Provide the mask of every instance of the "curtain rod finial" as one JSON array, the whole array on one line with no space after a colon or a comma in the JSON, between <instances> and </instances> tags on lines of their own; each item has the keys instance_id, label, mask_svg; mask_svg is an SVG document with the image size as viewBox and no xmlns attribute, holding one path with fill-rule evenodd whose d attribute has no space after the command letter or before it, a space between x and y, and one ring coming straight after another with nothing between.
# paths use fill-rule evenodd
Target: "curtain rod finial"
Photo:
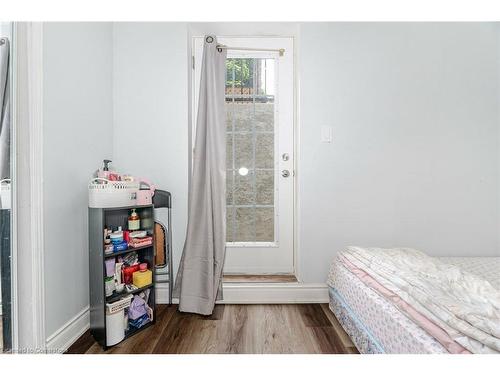
<instances>
[{"instance_id":1,"label":"curtain rod finial","mask_svg":"<svg viewBox=\"0 0 500 375\"><path fill-rule=\"evenodd\" d=\"M279 48L279 55L280 57L284 56L285 49L281 48L280 50Z\"/></svg>"}]
</instances>

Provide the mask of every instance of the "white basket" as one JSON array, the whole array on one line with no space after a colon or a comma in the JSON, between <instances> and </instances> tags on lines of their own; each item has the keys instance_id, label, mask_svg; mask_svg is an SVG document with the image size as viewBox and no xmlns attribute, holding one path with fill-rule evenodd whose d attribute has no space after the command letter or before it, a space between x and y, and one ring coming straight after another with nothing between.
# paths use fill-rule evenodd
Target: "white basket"
<instances>
[{"instance_id":1,"label":"white basket","mask_svg":"<svg viewBox=\"0 0 500 375\"><path fill-rule=\"evenodd\" d=\"M115 302L106 304L107 310L108 313L111 314L115 313L126 308L130 306L132 298L132 295L127 295L127 296Z\"/></svg>"},{"instance_id":2,"label":"white basket","mask_svg":"<svg viewBox=\"0 0 500 375\"><path fill-rule=\"evenodd\" d=\"M96 208L106 208L131 206L136 205L137 199L137 193L139 189L139 182L117 181L111 181L101 178L95 178L90 181L88 188L89 190L89 207Z\"/></svg>"}]
</instances>

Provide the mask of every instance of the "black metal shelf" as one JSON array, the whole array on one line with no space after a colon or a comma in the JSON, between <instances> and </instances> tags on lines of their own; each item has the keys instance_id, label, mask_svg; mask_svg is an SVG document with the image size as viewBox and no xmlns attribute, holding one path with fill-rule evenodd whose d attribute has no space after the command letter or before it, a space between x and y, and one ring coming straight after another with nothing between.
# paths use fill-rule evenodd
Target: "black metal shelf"
<instances>
[{"instance_id":1,"label":"black metal shelf","mask_svg":"<svg viewBox=\"0 0 500 375\"><path fill-rule=\"evenodd\" d=\"M115 302L126 296L135 295L149 288L150 292L147 303L153 311L153 321L137 329L130 328L125 334L125 339L154 323L156 312L155 279L155 244L156 238L153 227L149 228L149 224L142 230L152 230L153 244L120 251L109 254L104 254L103 241L103 231L105 227L126 226L130 208L140 209L142 214L154 221L154 208L152 204L145 206L139 206L108 208L89 208L89 256L90 310L90 327L91 333L96 340L104 349L108 349L106 326L106 304ZM104 281L106 273L105 260L136 251L140 254L141 261L147 263L152 273L153 282L146 286L130 291L124 290L119 293L115 292L109 297L105 297L105 285Z\"/></svg>"},{"instance_id":2,"label":"black metal shelf","mask_svg":"<svg viewBox=\"0 0 500 375\"><path fill-rule=\"evenodd\" d=\"M109 254L105 254L104 257L107 258L113 257L129 253L135 251L140 251L146 249L152 248L153 247L152 243L151 245L141 246L142 247L133 248L131 247L126 250L115 252Z\"/></svg>"},{"instance_id":3,"label":"black metal shelf","mask_svg":"<svg viewBox=\"0 0 500 375\"><path fill-rule=\"evenodd\" d=\"M106 303L113 303L126 296L131 294L133 295L138 293L147 289L154 288L154 283L143 287L129 291L124 291L117 293L114 292L111 296L107 297L106 298Z\"/></svg>"},{"instance_id":4,"label":"black metal shelf","mask_svg":"<svg viewBox=\"0 0 500 375\"><path fill-rule=\"evenodd\" d=\"M149 208L153 208L153 205L137 205L133 206L129 206L117 207L105 208L101 208L105 211L110 211L125 210L138 209Z\"/></svg>"}]
</instances>

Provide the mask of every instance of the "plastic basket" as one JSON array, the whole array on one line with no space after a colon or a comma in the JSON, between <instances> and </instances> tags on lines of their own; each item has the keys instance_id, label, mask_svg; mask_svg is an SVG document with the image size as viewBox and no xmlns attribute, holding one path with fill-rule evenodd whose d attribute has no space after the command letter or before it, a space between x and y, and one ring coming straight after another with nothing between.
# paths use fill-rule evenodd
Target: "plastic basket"
<instances>
[{"instance_id":1,"label":"plastic basket","mask_svg":"<svg viewBox=\"0 0 500 375\"><path fill-rule=\"evenodd\" d=\"M89 207L96 208L102 208L123 207L136 205L137 199L137 193L139 189L139 182L117 181L112 181L102 178L95 178L90 181L88 188L89 192Z\"/></svg>"},{"instance_id":2,"label":"plastic basket","mask_svg":"<svg viewBox=\"0 0 500 375\"><path fill-rule=\"evenodd\" d=\"M106 304L107 311L110 315L124 309L130 306L132 298L132 294L127 296L115 302Z\"/></svg>"}]
</instances>

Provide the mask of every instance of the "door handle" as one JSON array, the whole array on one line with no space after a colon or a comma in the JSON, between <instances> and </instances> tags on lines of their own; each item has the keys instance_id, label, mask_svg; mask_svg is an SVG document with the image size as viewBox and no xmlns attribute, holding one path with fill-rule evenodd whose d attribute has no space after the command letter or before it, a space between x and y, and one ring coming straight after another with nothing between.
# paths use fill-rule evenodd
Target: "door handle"
<instances>
[{"instance_id":1,"label":"door handle","mask_svg":"<svg viewBox=\"0 0 500 375\"><path fill-rule=\"evenodd\" d=\"M282 177L286 178L290 176L290 171L285 169L284 171L283 169L281 173Z\"/></svg>"}]
</instances>

